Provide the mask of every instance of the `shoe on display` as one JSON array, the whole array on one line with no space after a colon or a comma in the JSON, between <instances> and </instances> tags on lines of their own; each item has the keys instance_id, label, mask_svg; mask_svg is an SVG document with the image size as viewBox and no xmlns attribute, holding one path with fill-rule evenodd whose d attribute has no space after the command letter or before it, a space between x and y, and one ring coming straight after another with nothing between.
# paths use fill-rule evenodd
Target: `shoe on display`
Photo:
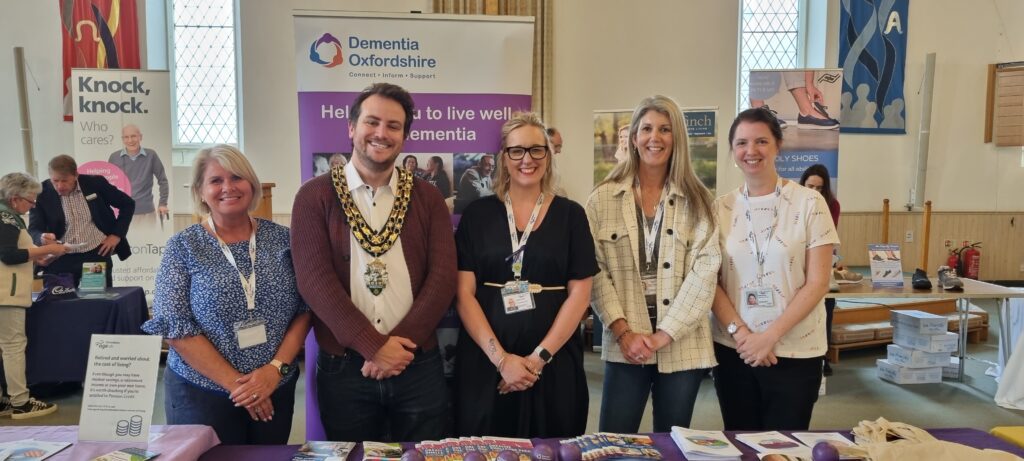
<instances>
[{"instance_id":1,"label":"shoe on display","mask_svg":"<svg viewBox=\"0 0 1024 461\"><path fill-rule=\"evenodd\" d=\"M939 267L937 271L938 275L939 285L943 290L956 291L963 291L963 284L957 275L955 271L944 265Z\"/></svg>"},{"instance_id":2,"label":"shoe on display","mask_svg":"<svg viewBox=\"0 0 1024 461\"><path fill-rule=\"evenodd\" d=\"M915 289L931 289L932 285L925 271L921 269L916 269L912 276L912 287Z\"/></svg>"},{"instance_id":3,"label":"shoe on display","mask_svg":"<svg viewBox=\"0 0 1024 461\"><path fill-rule=\"evenodd\" d=\"M13 409L8 396L2 396L0 399L0 417L7 417L11 415L13 411Z\"/></svg>"},{"instance_id":4,"label":"shoe on display","mask_svg":"<svg viewBox=\"0 0 1024 461\"><path fill-rule=\"evenodd\" d=\"M813 104L814 108L821 114L825 117L830 119L832 118L827 111L827 106L822 105L819 101L814 101Z\"/></svg>"},{"instance_id":5,"label":"shoe on display","mask_svg":"<svg viewBox=\"0 0 1024 461\"><path fill-rule=\"evenodd\" d=\"M28 401L24 404L19 406L13 406L11 415L12 419L27 419L51 414L57 410L57 405L43 402L30 397Z\"/></svg>"},{"instance_id":6,"label":"shoe on display","mask_svg":"<svg viewBox=\"0 0 1024 461\"><path fill-rule=\"evenodd\" d=\"M830 130L835 130L839 128L840 124L837 120L830 118L824 119L806 115L801 115L798 115L797 123L798 121L797 127L801 129Z\"/></svg>"},{"instance_id":7,"label":"shoe on display","mask_svg":"<svg viewBox=\"0 0 1024 461\"><path fill-rule=\"evenodd\" d=\"M884 260L878 253L874 253L871 259L878 262L884 261Z\"/></svg>"},{"instance_id":8,"label":"shoe on display","mask_svg":"<svg viewBox=\"0 0 1024 461\"><path fill-rule=\"evenodd\" d=\"M892 270L885 270L885 271L882 276L882 278L888 278L892 272Z\"/></svg>"},{"instance_id":9,"label":"shoe on display","mask_svg":"<svg viewBox=\"0 0 1024 461\"><path fill-rule=\"evenodd\" d=\"M863 279L863 275L852 271L848 269L833 269L833 276L836 281L840 284L849 283L860 283Z\"/></svg>"}]
</instances>

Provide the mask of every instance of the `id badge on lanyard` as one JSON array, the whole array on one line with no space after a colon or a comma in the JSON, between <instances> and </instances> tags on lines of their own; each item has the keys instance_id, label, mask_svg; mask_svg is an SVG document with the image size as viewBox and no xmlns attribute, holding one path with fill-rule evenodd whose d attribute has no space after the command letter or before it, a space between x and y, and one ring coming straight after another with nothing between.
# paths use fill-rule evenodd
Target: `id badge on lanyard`
<instances>
[{"instance_id":1,"label":"id badge on lanyard","mask_svg":"<svg viewBox=\"0 0 1024 461\"><path fill-rule=\"evenodd\" d=\"M245 296L248 319L233 323L233 329L238 341L239 349L245 349L262 344L267 343L266 326L266 321L254 317L256 285L256 222L250 218L252 229L248 245L248 249L252 271L248 277L243 276L229 247L219 235L211 216L208 221L210 227L218 241L219 246L228 262L236 271Z\"/></svg>"},{"instance_id":2,"label":"id badge on lanyard","mask_svg":"<svg viewBox=\"0 0 1024 461\"><path fill-rule=\"evenodd\" d=\"M755 332L764 332L781 314L781 308L774 300L774 293L771 287L764 286L765 280L764 266L767 258L767 251L778 226L778 205L773 209L772 224L768 231L763 249L759 245L754 228L748 190L745 184L743 191L743 195L747 208L745 214L749 229L748 238L752 253L756 259L758 270L756 287L743 289L741 301L743 308L739 310L743 319L750 329ZM774 193L777 198L781 196L782 180L778 179Z\"/></svg>"},{"instance_id":3,"label":"id badge on lanyard","mask_svg":"<svg viewBox=\"0 0 1024 461\"><path fill-rule=\"evenodd\" d=\"M512 314L531 310L536 307L533 294L529 291L529 282L525 281L510 281L501 289L501 293L504 309L506 314Z\"/></svg>"},{"instance_id":4,"label":"id badge on lanyard","mask_svg":"<svg viewBox=\"0 0 1024 461\"><path fill-rule=\"evenodd\" d=\"M525 246L535 224L544 200L544 194L540 193L524 232L521 240L518 236L517 228L510 198L507 193L505 197L505 203L510 233L511 245L513 252L506 260L511 260L511 267L513 272L514 280L506 282L501 291L502 302L506 315L531 310L536 308L533 294L530 290L530 285L529 281L521 279L525 252Z\"/></svg>"}]
</instances>

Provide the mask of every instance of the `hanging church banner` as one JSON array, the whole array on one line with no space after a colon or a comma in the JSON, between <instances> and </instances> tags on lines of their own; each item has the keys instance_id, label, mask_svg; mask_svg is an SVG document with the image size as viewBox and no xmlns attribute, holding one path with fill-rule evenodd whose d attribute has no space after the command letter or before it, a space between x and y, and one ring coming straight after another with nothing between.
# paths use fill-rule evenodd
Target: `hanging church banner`
<instances>
[{"instance_id":1,"label":"hanging church banner","mask_svg":"<svg viewBox=\"0 0 1024 461\"><path fill-rule=\"evenodd\" d=\"M844 72L842 91L842 133L890 134L905 134L906 101L904 95L905 64L907 45L907 34L908 0L869 1L865 0L846 0L841 2L839 63Z\"/></svg>"},{"instance_id":2,"label":"hanging church banner","mask_svg":"<svg viewBox=\"0 0 1024 461\"><path fill-rule=\"evenodd\" d=\"M49 0L59 2L60 6L62 43L64 121L71 121L73 109L71 74L72 68L115 69L140 69L140 48L136 0Z\"/></svg>"},{"instance_id":3,"label":"hanging church banner","mask_svg":"<svg viewBox=\"0 0 1024 461\"><path fill-rule=\"evenodd\" d=\"M445 15L369 14L303 11L294 16L295 46L294 54L297 71L300 170L303 181L330 171L331 166L348 163L352 150L348 129L351 104L362 90L377 82L395 83L410 92L416 104L412 124L399 159L400 165L437 187L456 216L472 197L470 193L487 194L496 154L499 154L501 127L514 112L531 110L534 23L532 17ZM438 340L447 375L453 372L455 343L459 328L456 311L452 308L438 327ZM316 402L315 372L307 375L307 440L324 440ZM306 358L316 362L316 340L306 339ZM464 174L469 178L486 179L466 182L467 188L459 187ZM474 184L485 184L478 190Z\"/></svg>"}]
</instances>

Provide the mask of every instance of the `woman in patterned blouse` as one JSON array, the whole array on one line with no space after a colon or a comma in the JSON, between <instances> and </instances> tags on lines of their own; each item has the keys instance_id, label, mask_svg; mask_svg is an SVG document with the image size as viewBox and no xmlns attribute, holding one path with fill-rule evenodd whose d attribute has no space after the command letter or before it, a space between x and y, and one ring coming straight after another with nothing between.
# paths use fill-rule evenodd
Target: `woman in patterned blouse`
<instances>
[{"instance_id":1,"label":"woman in patterned blouse","mask_svg":"<svg viewBox=\"0 0 1024 461\"><path fill-rule=\"evenodd\" d=\"M715 363L708 319L721 260L710 192L696 176L690 162L685 125L679 106L666 96L655 96L643 99L632 115L625 158L591 194L586 210L596 242L597 258L602 273L594 278L593 305L605 326L602 357L606 362L599 431L637 433L649 394L653 396L654 432L668 432L673 425L689 426L701 380Z\"/></svg>"},{"instance_id":2,"label":"woman in patterned blouse","mask_svg":"<svg viewBox=\"0 0 1024 461\"><path fill-rule=\"evenodd\" d=\"M774 165L783 141L781 125L769 110L758 108L740 112L730 128L729 139L735 162L744 177L744 185L716 200L723 261L713 308L713 335L718 366L714 371L715 385L726 430L804 430L808 428L821 381L823 357L826 350L824 296L828 290L833 245L840 242L823 196L792 181L781 179Z\"/></svg>"},{"instance_id":3,"label":"woman in patterned blouse","mask_svg":"<svg viewBox=\"0 0 1024 461\"><path fill-rule=\"evenodd\" d=\"M262 187L246 157L232 146L220 145L201 150L194 161L192 191L195 208L209 214L209 218L174 235L167 243L157 277L153 319L144 324L144 331L164 336L171 348L165 373L165 408L168 424L203 424L212 426L223 444L285 444L290 432L298 369L290 365L299 351L310 326L309 310L298 294L289 248L289 229L267 220L253 219L249 213L257 207Z\"/></svg>"}]
</instances>

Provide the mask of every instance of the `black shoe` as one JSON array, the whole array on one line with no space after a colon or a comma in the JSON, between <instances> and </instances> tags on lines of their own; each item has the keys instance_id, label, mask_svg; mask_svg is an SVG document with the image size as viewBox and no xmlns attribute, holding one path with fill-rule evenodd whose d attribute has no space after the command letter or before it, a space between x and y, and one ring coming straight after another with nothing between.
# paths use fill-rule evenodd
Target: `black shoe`
<instances>
[{"instance_id":1,"label":"black shoe","mask_svg":"<svg viewBox=\"0 0 1024 461\"><path fill-rule=\"evenodd\" d=\"M823 376L824 376L828 377L833 375L833 371L828 360L824 360L823 371Z\"/></svg>"},{"instance_id":2,"label":"black shoe","mask_svg":"<svg viewBox=\"0 0 1024 461\"><path fill-rule=\"evenodd\" d=\"M912 276L912 287L915 289L931 289L932 285L925 271L921 269L916 269Z\"/></svg>"},{"instance_id":3,"label":"black shoe","mask_svg":"<svg viewBox=\"0 0 1024 461\"><path fill-rule=\"evenodd\" d=\"M13 406L11 417L16 420L25 419L51 414L57 410L57 405L43 402L30 397L28 401L24 404L19 406Z\"/></svg>"},{"instance_id":4,"label":"black shoe","mask_svg":"<svg viewBox=\"0 0 1024 461\"><path fill-rule=\"evenodd\" d=\"M876 253L875 253L872 258L872 260L880 262L885 260L884 259Z\"/></svg>"}]
</instances>

